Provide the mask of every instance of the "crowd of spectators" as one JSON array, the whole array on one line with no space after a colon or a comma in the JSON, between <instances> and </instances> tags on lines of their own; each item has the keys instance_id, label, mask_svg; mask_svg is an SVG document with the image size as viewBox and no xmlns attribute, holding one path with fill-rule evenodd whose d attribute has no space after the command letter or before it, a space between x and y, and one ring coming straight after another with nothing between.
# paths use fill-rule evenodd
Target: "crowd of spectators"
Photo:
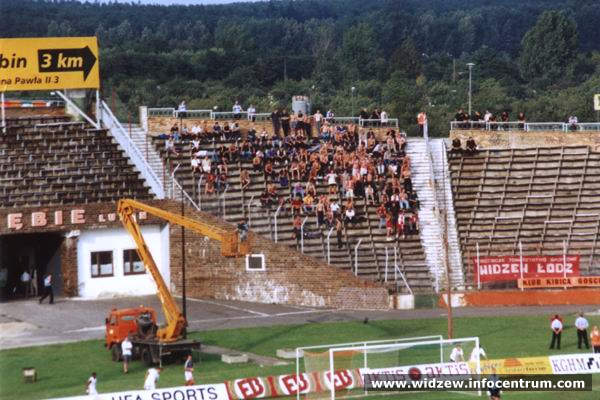
<instances>
[{"instance_id":1,"label":"crowd of spectators","mask_svg":"<svg viewBox=\"0 0 600 400\"><path fill-rule=\"evenodd\" d=\"M279 208L281 213L292 217L294 238L299 241L303 232L305 236L320 236L321 228L336 229L339 247L343 247L343 229L360 223L366 219L363 204L374 207L379 218L378 228L386 230L389 241L417 234L419 229L418 216L419 201L412 185L410 159L405 153L406 134L389 128L379 139L371 128L363 128L354 123L338 124L331 109L323 116L319 110L311 116L289 113L285 109L272 112L272 131L258 130L253 126L242 132L237 122L204 121L189 128L185 125L173 125L165 143L167 155L178 155L179 142L191 143L190 161L193 175L202 182L202 192L209 195L221 192L228 187L230 165L240 163L240 184L243 191L248 189L257 173L264 176L265 188L260 197L261 206L273 210ZM316 216L317 230L303 226L304 217ZM202 143L214 143L214 151L205 148ZM357 206L357 199L363 199L364 203Z\"/></svg>"},{"instance_id":2,"label":"crowd of spectators","mask_svg":"<svg viewBox=\"0 0 600 400\"><path fill-rule=\"evenodd\" d=\"M457 124L457 129L485 129L489 123L493 129L502 130L509 130L509 128L515 128L510 126L509 122L512 122L510 113L507 111L503 111L498 115L493 113L487 109L483 115L480 111L475 111L470 115L462 109L459 109L455 115L454 120ZM517 113L517 129L523 130L525 126L526 120L525 114L522 112Z\"/></svg>"}]
</instances>

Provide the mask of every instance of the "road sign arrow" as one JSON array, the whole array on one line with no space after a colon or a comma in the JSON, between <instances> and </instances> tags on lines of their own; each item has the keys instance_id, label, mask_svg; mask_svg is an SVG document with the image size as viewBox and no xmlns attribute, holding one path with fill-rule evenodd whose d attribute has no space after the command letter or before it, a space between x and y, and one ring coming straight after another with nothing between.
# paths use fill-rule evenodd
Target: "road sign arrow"
<instances>
[{"instance_id":1,"label":"road sign arrow","mask_svg":"<svg viewBox=\"0 0 600 400\"><path fill-rule=\"evenodd\" d=\"M42 49L38 50L39 72L63 72L82 71L84 81L85 81L97 60L95 56L88 46L77 49Z\"/></svg>"}]
</instances>

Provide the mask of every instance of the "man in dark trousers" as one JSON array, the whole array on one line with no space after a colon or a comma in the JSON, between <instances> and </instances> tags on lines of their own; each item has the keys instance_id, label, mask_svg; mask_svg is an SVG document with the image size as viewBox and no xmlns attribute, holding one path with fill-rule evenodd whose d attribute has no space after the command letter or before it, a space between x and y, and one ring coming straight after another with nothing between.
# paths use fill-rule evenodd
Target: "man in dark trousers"
<instances>
[{"instance_id":1,"label":"man in dark trousers","mask_svg":"<svg viewBox=\"0 0 600 400\"><path fill-rule=\"evenodd\" d=\"M279 109L275 109L271 114L271 119L273 127L274 134L275 136L279 136L280 128L281 124L280 121L281 113Z\"/></svg>"},{"instance_id":2,"label":"man in dark trousers","mask_svg":"<svg viewBox=\"0 0 600 400\"><path fill-rule=\"evenodd\" d=\"M53 290L52 285L52 275L53 274L49 273L45 276L43 283L43 294L41 298L39 300L40 305L44 299L49 296L49 304L53 304L54 302Z\"/></svg>"},{"instance_id":3,"label":"man in dark trousers","mask_svg":"<svg viewBox=\"0 0 600 400\"><path fill-rule=\"evenodd\" d=\"M563 328L562 320L558 314L552 318L551 322L552 338L550 346L550 349L554 349L556 343L556 348L560 351L561 336Z\"/></svg>"},{"instance_id":4,"label":"man in dark trousers","mask_svg":"<svg viewBox=\"0 0 600 400\"><path fill-rule=\"evenodd\" d=\"M585 345L586 349L589 349L589 346L587 330L589 326L588 320L584 317L582 312L580 312L578 317L575 322L575 326L577 330L578 345L578 349L582 349L582 341Z\"/></svg>"}]
</instances>

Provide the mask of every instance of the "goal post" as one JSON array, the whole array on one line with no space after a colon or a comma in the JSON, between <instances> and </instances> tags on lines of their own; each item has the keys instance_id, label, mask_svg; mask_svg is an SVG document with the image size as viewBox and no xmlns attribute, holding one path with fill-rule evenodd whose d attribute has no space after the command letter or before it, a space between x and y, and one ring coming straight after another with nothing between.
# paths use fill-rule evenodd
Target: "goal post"
<instances>
[{"instance_id":1,"label":"goal post","mask_svg":"<svg viewBox=\"0 0 600 400\"><path fill-rule=\"evenodd\" d=\"M389 345L432 340L438 343L443 339L443 335L426 335L428 336L407 337L392 339L353 342L319 345L299 347L295 349L296 363L296 387L299 387L299 378L302 373L319 372L330 371L331 360L329 354L331 349L347 347L358 347L363 349L362 353L362 364L357 366L358 368L365 367L368 361L367 354L364 349L373 345ZM296 397L298 400L304 395L297 390ZM443 358L442 348L440 346L439 356L441 361Z\"/></svg>"},{"instance_id":2,"label":"goal post","mask_svg":"<svg viewBox=\"0 0 600 400\"><path fill-rule=\"evenodd\" d=\"M328 351L328 360L329 390L331 399L348 396L355 397L359 395L367 396L369 393L364 383L364 375L370 373L403 375L412 380L426 378L442 378L446 376L461 376L481 373L481 365L479 355L479 337L449 339L437 338L425 340L411 339L389 343L363 343L358 345L330 347ZM354 387L349 390L337 388L334 380L343 370L358 370L361 377L362 388ZM414 373L418 378L412 378ZM477 394L482 394L480 389Z\"/></svg>"}]
</instances>

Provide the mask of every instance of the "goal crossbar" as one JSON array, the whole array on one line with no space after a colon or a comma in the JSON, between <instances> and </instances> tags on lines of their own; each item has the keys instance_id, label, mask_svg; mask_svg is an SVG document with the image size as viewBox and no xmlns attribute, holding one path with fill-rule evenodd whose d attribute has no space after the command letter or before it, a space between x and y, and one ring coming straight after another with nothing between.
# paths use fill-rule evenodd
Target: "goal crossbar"
<instances>
[{"instance_id":1,"label":"goal crossbar","mask_svg":"<svg viewBox=\"0 0 600 400\"><path fill-rule=\"evenodd\" d=\"M394 344L398 344L397 349L409 345L421 346L434 345L440 345L440 363L444 363L443 356L443 345L461 344L467 342L474 342L476 348L479 348L479 337L469 337L453 339L443 339L440 334L438 340L433 340L417 341L413 340L396 343L385 344L379 343L370 345L363 342L360 343L356 346L346 346L329 348L329 373L332 378L335 372L334 363L334 352L353 351L363 351L364 355L364 366L365 370L369 370L366 359L367 350L389 349L394 348ZM476 358L476 373L481 374L481 366L479 357ZM333 384L330 385L331 400L335 400L335 388ZM481 390L479 390L477 395L481 396Z\"/></svg>"}]
</instances>

